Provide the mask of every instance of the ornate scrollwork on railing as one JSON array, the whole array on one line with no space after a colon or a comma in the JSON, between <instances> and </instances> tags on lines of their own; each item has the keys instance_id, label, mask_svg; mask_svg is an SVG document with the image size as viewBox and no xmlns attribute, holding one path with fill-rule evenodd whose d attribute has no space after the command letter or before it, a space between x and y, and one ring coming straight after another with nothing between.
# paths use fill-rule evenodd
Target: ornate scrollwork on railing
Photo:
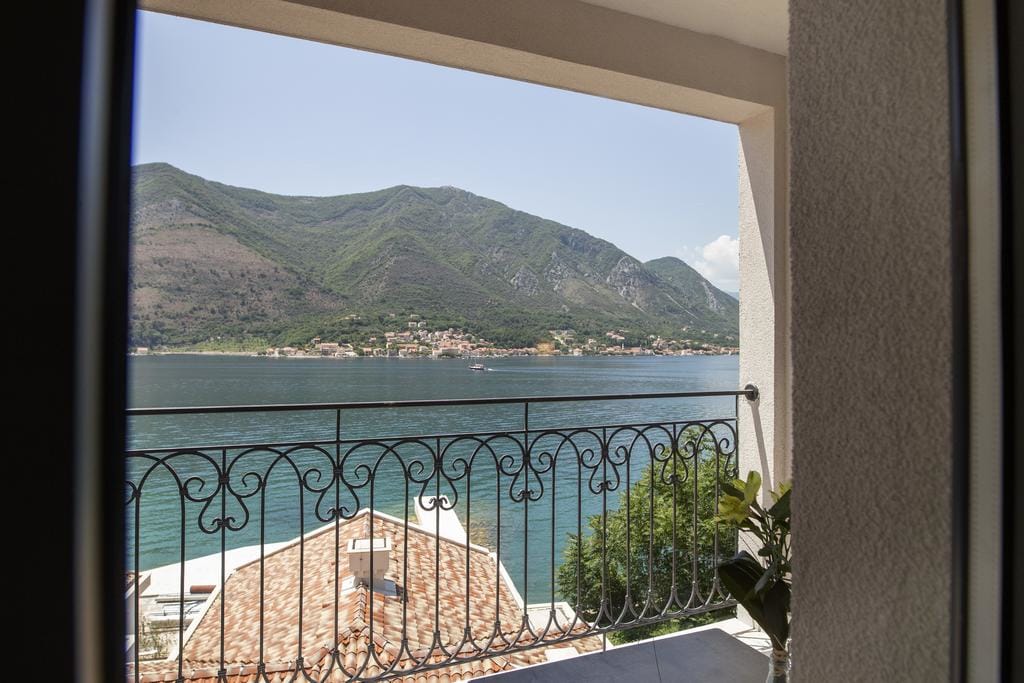
<instances>
[{"instance_id":1,"label":"ornate scrollwork on railing","mask_svg":"<svg viewBox=\"0 0 1024 683\"><path fill-rule=\"evenodd\" d=\"M571 641L587 650L592 638L617 630L646 627L735 605L719 583L717 562L736 542L712 523L720 483L736 475L736 421L728 419L356 439L337 437L322 441L129 450L125 496L131 527L129 569L137 575L159 564L177 564L182 591L176 635L186 643L174 664L143 661L138 647L130 664L136 680L155 672L190 681L200 662L216 661L224 677L251 665L258 680L268 681L269 671L294 670L293 680L378 680L402 677ZM186 632L186 577L181 562L209 554L221 554L219 585ZM389 540L389 563L381 576L349 576L345 542L367 537ZM410 520L410 500L439 527L454 514L464 526L466 539L452 538ZM152 640L140 602L136 602L135 641ZM228 550L254 547L241 564L226 561ZM246 629L234 630L236 610L250 619ZM283 614L294 615L293 633L283 632ZM368 562L384 561L374 545ZM279 584L293 589L269 597ZM539 593L546 601L523 605ZM322 641L333 630L336 642Z\"/></svg>"}]
</instances>

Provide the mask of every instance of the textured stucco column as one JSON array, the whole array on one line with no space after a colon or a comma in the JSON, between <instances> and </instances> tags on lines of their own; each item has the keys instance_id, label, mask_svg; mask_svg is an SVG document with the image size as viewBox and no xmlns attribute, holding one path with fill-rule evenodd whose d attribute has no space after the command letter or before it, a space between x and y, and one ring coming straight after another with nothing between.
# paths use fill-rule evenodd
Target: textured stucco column
<instances>
[{"instance_id":1,"label":"textured stucco column","mask_svg":"<svg viewBox=\"0 0 1024 683\"><path fill-rule=\"evenodd\" d=\"M757 401L739 400L739 471L741 478L754 469L762 474L761 500L770 500L769 491L790 478L788 395L789 365L788 334L788 260L786 255L785 206L785 110L769 108L739 124L739 168L740 330L740 385L753 384L759 389ZM740 546L756 556L759 545L753 535L741 533ZM738 616L748 623L754 624L748 613L740 607Z\"/></svg>"},{"instance_id":2,"label":"textured stucco column","mask_svg":"<svg viewBox=\"0 0 1024 683\"><path fill-rule=\"evenodd\" d=\"M780 481L788 479L790 469L784 434L786 426L778 424L780 398L785 396L785 378L788 368L785 337L786 300L776 294L781 285L776 277L777 261L785 261L777 256L776 219L777 208L775 163L777 155L776 112L769 108L739 125L739 190L740 306L740 383L757 385L760 395L757 401L741 400L739 407L740 452L739 457L740 476L744 478L749 470L756 470L762 474L763 496Z\"/></svg>"},{"instance_id":3,"label":"textured stucco column","mask_svg":"<svg viewBox=\"0 0 1024 683\"><path fill-rule=\"evenodd\" d=\"M823 3L816 0L791 0L789 82L792 395L794 590L794 681L949 681L951 632L952 292L949 101L946 3L918 1L891 3Z\"/></svg>"}]
</instances>

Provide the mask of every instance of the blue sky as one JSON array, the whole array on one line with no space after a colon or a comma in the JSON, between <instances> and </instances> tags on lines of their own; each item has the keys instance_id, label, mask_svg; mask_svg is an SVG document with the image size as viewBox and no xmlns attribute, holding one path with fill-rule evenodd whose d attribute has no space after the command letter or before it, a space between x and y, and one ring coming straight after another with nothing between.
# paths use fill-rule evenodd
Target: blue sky
<instances>
[{"instance_id":1,"label":"blue sky","mask_svg":"<svg viewBox=\"0 0 1024 683\"><path fill-rule=\"evenodd\" d=\"M400 184L423 186L453 185L607 239L642 261L669 255L683 258L724 289L736 291L738 134L734 126L626 103L397 58L140 11L139 20L133 162L164 161L211 180L283 194L332 195L375 190Z\"/></svg>"}]
</instances>

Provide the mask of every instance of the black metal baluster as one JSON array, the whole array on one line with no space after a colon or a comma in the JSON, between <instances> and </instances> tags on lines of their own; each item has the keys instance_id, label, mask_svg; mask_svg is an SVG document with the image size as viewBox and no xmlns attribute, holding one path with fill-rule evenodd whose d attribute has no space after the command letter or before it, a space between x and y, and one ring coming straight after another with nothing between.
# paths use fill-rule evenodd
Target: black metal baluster
<instances>
[{"instance_id":1,"label":"black metal baluster","mask_svg":"<svg viewBox=\"0 0 1024 683\"><path fill-rule=\"evenodd\" d=\"M677 568L677 554L678 550L677 541L677 462L679 451L679 440L681 436L678 432L678 428L673 426L673 439L671 455L671 466L672 472L669 478L672 494L672 563L672 573L670 597L667 609L671 609L673 603L678 605Z\"/></svg>"},{"instance_id":2,"label":"black metal baluster","mask_svg":"<svg viewBox=\"0 0 1024 683\"><path fill-rule=\"evenodd\" d=\"M556 484L557 462L557 455L558 451L556 449L551 465L551 536L550 551L551 555L550 584L550 601L551 605L549 615L549 625L555 625L555 588L556 584L555 573L555 569L556 557L555 553L556 541L556 521L557 517L556 510L557 491Z\"/></svg>"},{"instance_id":3,"label":"black metal baluster","mask_svg":"<svg viewBox=\"0 0 1024 683\"><path fill-rule=\"evenodd\" d=\"M599 618L602 613L606 617L610 617L611 611L608 587L607 531L608 514L607 505L608 483L607 468L610 446L608 442L607 429L602 427L601 452L602 480L600 487L602 500L601 525L601 607L599 611ZM602 627L602 651L606 651L607 643L607 627Z\"/></svg>"},{"instance_id":4,"label":"black metal baluster","mask_svg":"<svg viewBox=\"0 0 1024 683\"><path fill-rule=\"evenodd\" d=\"M626 569L626 581L624 601L622 615L625 616L627 608L631 613L635 613L632 595L632 566L633 562L631 550L631 474L629 451L627 451L625 458L625 495L626 517L626 549L624 558Z\"/></svg>"},{"instance_id":5,"label":"black metal baluster","mask_svg":"<svg viewBox=\"0 0 1024 683\"><path fill-rule=\"evenodd\" d=\"M717 520L717 504L721 497L721 481L722 477L721 462L721 450L719 442L716 437L715 442L715 494L714 499L711 503L711 512L715 519L713 527L713 556L712 585L709 595L709 602L713 599L716 592L721 599L718 567L720 560L720 524Z\"/></svg>"},{"instance_id":6,"label":"black metal baluster","mask_svg":"<svg viewBox=\"0 0 1024 683\"><path fill-rule=\"evenodd\" d=\"M134 490L134 505L135 511L134 534L134 571L133 575L134 593L134 623L133 628L135 637L134 642L134 657L135 669L134 673L135 683L140 683L140 636L141 632L140 611L140 604L141 598L139 584L140 562L140 537L141 515L141 487Z\"/></svg>"},{"instance_id":7,"label":"black metal baluster","mask_svg":"<svg viewBox=\"0 0 1024 683\"><path fill-rule=\"evenodd\" d=\"M576 563L576 598L574 606L574 610L577 618L581 616L582 604L582 560L583 548L582 525L582 498L583 498L582 487L583 452L576 452L577 476L577 512L576 555L575 559Z\"/></svg>"},{"instance_id":8,"label":"black metal baluster","mask_svg":"<svg viewBox=\"0 0 1024 683\"><path fill-rule=\"evenodd\" d=\"M496 460L495 466L496 516L495 520L496 534L495 608L494 627L494 636L499 637L504 641L504 637L501 631L500 608L500 598L501 576L498 570L501 566L501 502L502 498L501 491L501 480L502 468L499 460Z\"/></svg>"},{"instance_id":9,"label":"black metal baluster","mask_svg":"<svg viewBox=\"0 0 1024 683\"><path fill-rule=\"evenodd\" d=\"M692 491L692 537L693 545L692 549L691 586L691 595L686 607L695 607L701 600L699 582L699 559L700 549L698 532L699 520L699 491L698 484L701 454L701 443L710 430L705 430L700 432L693 448Z\"/></svg>"},{"instance_id":10,"label":"black metal baluster","mask_svg":"<svg viewBox=\"0 0 1024 683\"><path fill-rule=\"evenodd\" d=\"M180 515L181 524L180 529L179 581L179 613L178 636L178 682L184 681L183 669L184 649L184 596L186 549L186 503L185 484L179 481Z\"/></svg>"},{"instance_id":11,"label":"black metal baluster","mask_svg":"<svg viewBox=\"0 0 1024 683\"><path fill-rule=\"evenodd\" d=\"M367 589L369 596L368 604L369 608L369 636L366 662L362 671L364 675L372 660L376 660L374 632L375 621L374 616L374 599L373 580L375 565L374 558L375 536L375 469L371 469L369 474L370 494L370 505L368 514L369 526L369 585Z\"/></svg>"},{"instance_id":12,"label":"black metal baluster","mask_svg":"<svg viewBox=\"0 0 1024 683\"><path fill-rule=\"evenodd\" d=\"M434 511L435 515L435 559L434 576L435 580L434 593L434 624L433 641L431 652L441 643L440 628L440 612L439 608L440 598L440 515L441 507L440 490L441 468L442 469L440 439L438 438L435 443L435 452L434 456L435 468L434 474L435 483Z\"/></svg>"},{"instance_id":13,"label":"black metal baluster","mask_svg":"<svg viewBox=\"0 0 1024 683\"><path fill-rule=\"evenodd\" d=\"M260 539L259 543L260 549L260 572L259 621L259 653L257 667L257 674L260 679L266 680L265 643L265 544L266 510L266 491L268 484L269 470L260 485Z\"/></svg>"},{"instance_id":14,"label":"black metal baluster","mask_svg":"<svg viewBox=\"0 0 1024 683\"><path fill-rule=\"evenodd\" d=\"M404 476L404 504L403 527L403 560L401 596L402 608L401 652L409 653L409 648L407 628L408 620L408 573L409 555L408 548L409 526L409 503L410 499L409 476ZM405 466L403 462L403 471L405 471Z\"/></svg>"},{"instance_id":15,"label":"black metal baluster","mask_svg":"<svg viewBox=\"0 0 1024 683\"><path fill-rule=\"evenodd\" d=\"M227 523L226 500L228 483L227 462L227 449L221 449L221 467L220 474L221 502L220 529L220 590L219 659L220 665L218 673L218 680L226 680L225 655L225 615L226 591L226 568L225 564Z\"/></svg>"},{"instance_id":16,"label":"black metal baluster","mask_svg":"<svg viewBox=\"0 0 1024 683\"><path fill-rule=\"evenodd\" d=\"M341 408L335 410L334 471L334 488L335 492L334 515L334 555L333 588L333 626L331 648L331 664L325 676L325 681L336 665L340 670L341 664L338 643L340 631L339 617L340 601L340 525L341 519L340 496L340 488L342 475L341 452Z\"/></svg>"},{"instance_id":17,"label":"black metal baluster","mask_svg":"<svg viewBox=\"0 0 1024 683\"><path fill-rule=\"evenodd\" d=\"M648 605L655 606L654 579L654 546L655 516L654 507L656 483L655 478L656 460L653 449L651 455L649 473L649 533L648 556L647 571L648 569L648 585L646 609Z\"/></svg>"},{"instance_id":18,"label":"black metal baluster","mask_svg":"<svg viewBox=\"0 0 1024 683\"><path fill-rule=\"evenodd\" d=\"M471 581L471 548L471 513L472 491L472 460L467 460L465 473L466 485L466 504L465 573L465 608L464 641L472 643L474 650L476 643L472 633L471 622L471 593L470 589Z\"/></svg>"},{"instance_id":19,"label":"black metal baluster","mask_svg":"<svg viewBox=\"0 0 1024 683\"><path fill-rule=\"evenodd\" d=\"M295 667L296 677L304 675L304 661L302 648L303 642L304 580L304 538L305 534L304 521L304 487L301 474L298 478L299 494L299 503L298 507L299 517L299 573L298 606L297 625L298 631Z\"/></svg>"},{"instance_id":20,"label":"black metal baluster","mask_svg":"<svg viewBox=\"0 0 1024 683\"><path fill-rule=\"evenodd\" d=\"M601 524L601 606L599 614L603 613L606 617L610 612L610 608L608 592L607 549L607 470L608 452L607 429L602 428L601 451L602 481L600 486L602 501Z\"/></svg>"},{"instance_id":21,"label":"black metal baluster","mask_svg":"<svg viewBox=\"0 0 1024 683\"><path fill-rule=\"evenodd\" d=\"M530 627L527 609L528 601L529 547L529 530L530 471L531 464L529 434L529 403L524 402L523 407L524 411L523 454L521 469L523 476L523 488L522 492L524 508L523 535L523 588L522 592L523 606L523 625L532 631L532 627Z\"/></svg>"}]
</instances>

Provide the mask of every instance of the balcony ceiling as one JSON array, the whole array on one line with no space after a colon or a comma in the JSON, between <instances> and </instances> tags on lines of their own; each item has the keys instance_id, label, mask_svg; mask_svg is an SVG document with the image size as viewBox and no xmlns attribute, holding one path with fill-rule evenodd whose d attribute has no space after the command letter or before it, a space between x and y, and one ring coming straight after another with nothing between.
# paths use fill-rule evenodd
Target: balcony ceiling
<instances>
[{"instance_id":1,"label":"balcony ceiling","mask_svg":"<svg viewBox=\"0 0 1024 683\"><path fill-rule=\"evenodd\" d=\"M716 35L746 45L786 56L788 47L788 0L582 0L588 4L595 5L702 33Z\"/></svg>"}]
</instances>

